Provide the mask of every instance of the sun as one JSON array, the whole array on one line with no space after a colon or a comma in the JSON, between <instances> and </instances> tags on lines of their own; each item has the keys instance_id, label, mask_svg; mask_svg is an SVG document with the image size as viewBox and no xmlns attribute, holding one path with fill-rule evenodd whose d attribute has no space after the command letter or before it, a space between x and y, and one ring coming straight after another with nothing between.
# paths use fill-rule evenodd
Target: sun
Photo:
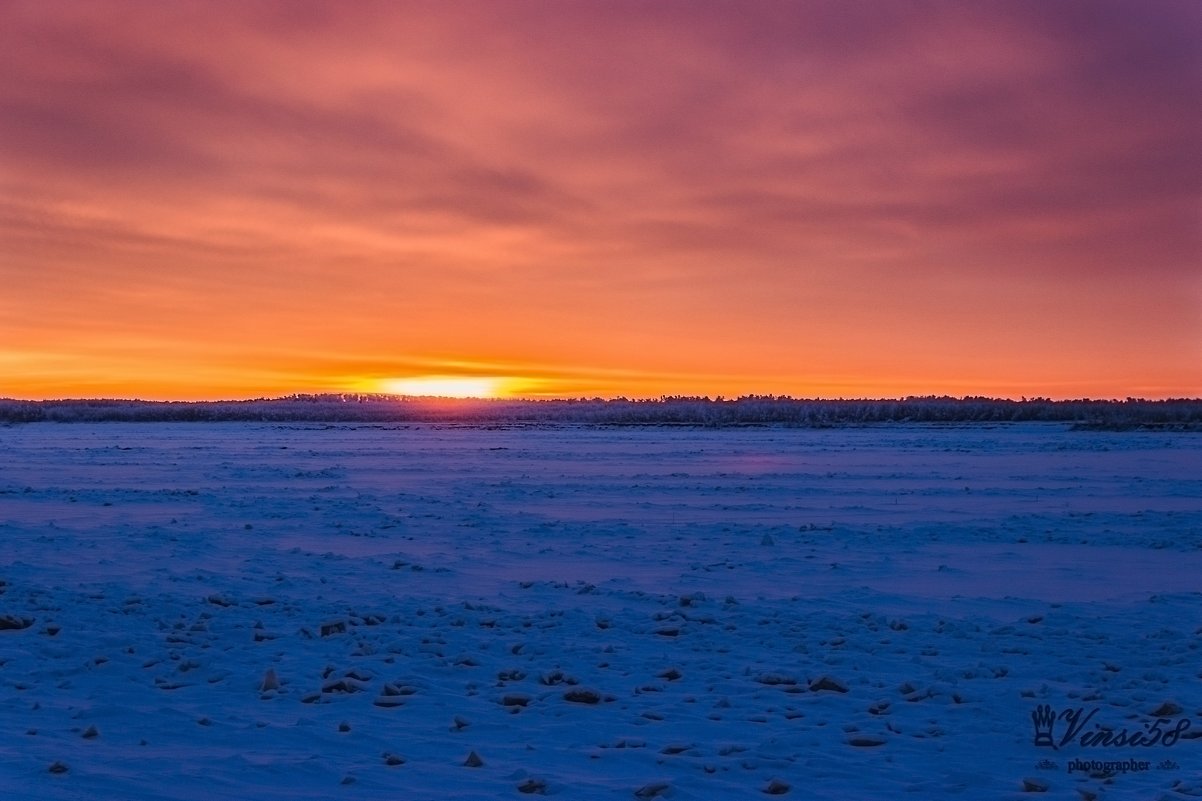
<instances>
[{"instance_id":1,"label":"sun","mask_svg":"<svg viewBox=\"0 0 1202 801\"><path fill-rule=\"evenodd\" d=\"M488 377L454 376L421 376L408 378L389 379L382 382L383 389L386 393L415 397L468 398L498 398L504 393L504 379Z\"/></svg>"}]
</instances>

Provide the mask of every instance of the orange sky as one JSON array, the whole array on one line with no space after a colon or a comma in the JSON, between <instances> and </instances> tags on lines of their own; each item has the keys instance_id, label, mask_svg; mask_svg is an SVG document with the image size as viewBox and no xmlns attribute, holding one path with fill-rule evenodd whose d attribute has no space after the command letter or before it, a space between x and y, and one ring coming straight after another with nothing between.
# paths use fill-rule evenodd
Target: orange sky
<instances>
[{"instance_id":1,"label":"orange sky","mask_svg":"<svg viewBox=\"0 0 1202 801\"><path fill-rule=\"evenodd\" d=\"M0 3L0 397L238 398L312 391L383 390L419 376L498 378L508 394L555 396L696 394L878 397L914 394L1075 397L1202 396L1202 3L1182 2L939 3L767 2L134 2L38 0Z\"/></svg>"}]
</instances>

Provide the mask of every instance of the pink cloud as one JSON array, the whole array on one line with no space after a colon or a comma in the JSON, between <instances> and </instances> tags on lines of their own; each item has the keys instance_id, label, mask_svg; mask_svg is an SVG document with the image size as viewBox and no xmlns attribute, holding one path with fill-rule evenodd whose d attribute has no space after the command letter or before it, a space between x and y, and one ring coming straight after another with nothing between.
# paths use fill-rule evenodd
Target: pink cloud
<instances>
[{"instance_id":1,"label":"pink cloud","mask_svg":"<svg viewBox=\"0 0 1202 801\"><path fill-rule=\"evenodd\" d=\"M1193 2L932 4L611 2L533 3L17 3L0 8L0 233L7 255L0 268L10 294L5 339L47 343L58 320L122 328L169 342L214 320L242 335L317 344L313 315L336 315L335 344L359 354L373 342L414 359L475 347L514 362L582 368L731 373L735 366L803 387L808 365L787 361L786 342L816 350L837 340L831 358L868 384L885 369L873 342L895 342L903 379L948 381L992 363L1015 383L1049 337L1077 338L1129 361L1090 359L1081 347L1063 355L1062 369L1102 385L1202 379L1159 341L1197 338L1202 316L1196 280L1202 239L1198 216L1202 13ZM950 331L972 346L939 359L930 354ZM566 328L568 341L548 343L547 332ZM409 322L402 336L393 327L399 310Z\"/></svg>"}]
</instances>

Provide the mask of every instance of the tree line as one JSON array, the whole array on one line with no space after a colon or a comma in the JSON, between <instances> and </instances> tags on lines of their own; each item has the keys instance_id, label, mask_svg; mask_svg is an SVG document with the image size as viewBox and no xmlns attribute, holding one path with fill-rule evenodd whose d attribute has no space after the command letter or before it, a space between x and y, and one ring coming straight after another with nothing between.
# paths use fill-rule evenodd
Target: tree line
<instances>
[{"instance_id":1,"label":"tree line","mask_svg":"<svg viewBox=\"0 0 1202 801\"><path fill-rule=\"evenodd\" d=\"M764 425L818 427L896 423L950 423L1059 422L1087 429L1120 430L1144 428L1202 430L1202 399L1053 400L1045 398L1001 399L981 397L914 396L896 399L797 399L789 397L748 395L734 399L667 395L656 399L592 398L543 400L418 398L368 394L298 394L285 397L235 401L152 401L113 399L83 399L28 401L0 398L0 424L44 422L231 422L426 423L488 425L750 426Z\"/></svg>"}]
</instances>

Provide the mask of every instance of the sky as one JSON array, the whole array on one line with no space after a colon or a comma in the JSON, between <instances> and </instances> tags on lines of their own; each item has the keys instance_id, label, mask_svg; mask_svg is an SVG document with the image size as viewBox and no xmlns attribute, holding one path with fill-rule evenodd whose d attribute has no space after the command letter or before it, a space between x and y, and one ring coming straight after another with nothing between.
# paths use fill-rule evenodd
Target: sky
<instances>
[{"instance_id":1,"label":"sky","mask_svg":"<svg viewBox=\"0 0 1202 801\"><path fill-rule=\"evenodd\" d=\"M1202 2L1175 2L807 2L705 1L411 2L4 0L0 4L0 397L239 398L344 391L582 397L769 394L802 397L895 397L934 394L1010 397L1199 397L1202 383Z\"/></svg>"}]
</instances>

